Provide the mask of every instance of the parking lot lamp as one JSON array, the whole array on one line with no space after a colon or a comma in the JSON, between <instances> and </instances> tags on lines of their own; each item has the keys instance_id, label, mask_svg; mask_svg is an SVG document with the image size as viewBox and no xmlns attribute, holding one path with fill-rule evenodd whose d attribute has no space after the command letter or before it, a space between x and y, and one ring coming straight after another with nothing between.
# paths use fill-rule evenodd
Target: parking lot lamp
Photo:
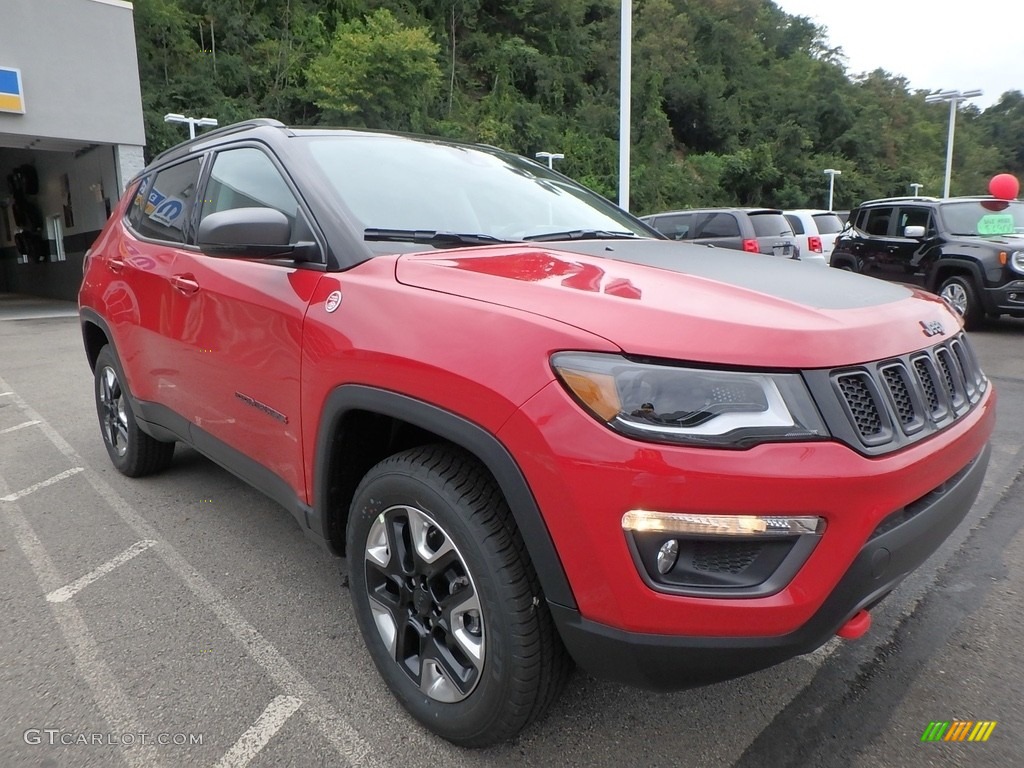
<instances>
[{"instance_id":1,"label":"parking lot lamp","mask_svg":"<svg viewBox=\"0 0 1024 768\"><path fill-rule=\"evenodd\" d=\"M169 113L164 116L165 122L186 123L189 128L189 138L194 139L196 135L196 126L205 127L211 127L219 125L217 119L205 117L201 118L190 117L176 113Z\"/></svg>"},{"instance_id":2,"label":"parking lot lamp","mask_svg":"<svg viewBox=\"0 0 1024 768\"><path fill-rule=\"evenodd\" d=\"M553 169L553 164L554 160L559 160L564 159L565 155L561 153L553 153L544 151L540 151L534 155L539 159L546 159L549 169Z\"/></svg>"},{"instance_id":3,"label":"parking lot lamp","mask_svg":"<svg viewBox=\"0 0 1024 768\"><path fill-rule=\"evenodd\" d=\"M833 211L834 187L834 182L835 176L843 174L840 170L832 169L824 169L824 174L829 176L829 190L827 211Z\"/></svg>"},{"instance_id":4,"label":"parking lot lamp","mask_svg":"<svg viewBox=\"0 0 1024 768\"><path fill-rule=\"evenodd\" d=\"M920 183L910 183L909 186L912 191L912 195L915 197L919 196L920 189L924 186Z\"/></svg>"},{"instance_id":5,"label":"parking lot lamp","mask_svg":"<svg viewBox=\"0 0 1024 768\"><path fill-rule=\"evenodd\" d=\"M943 197L947 199L950 195L950 188L956 109L960 101L980 96L984 93L980 88L966 91L948 90L934 93L925 97L925 103L936 103L948 101L950 105L948 128L947 148Z\"/></svg>"}]
</instances>

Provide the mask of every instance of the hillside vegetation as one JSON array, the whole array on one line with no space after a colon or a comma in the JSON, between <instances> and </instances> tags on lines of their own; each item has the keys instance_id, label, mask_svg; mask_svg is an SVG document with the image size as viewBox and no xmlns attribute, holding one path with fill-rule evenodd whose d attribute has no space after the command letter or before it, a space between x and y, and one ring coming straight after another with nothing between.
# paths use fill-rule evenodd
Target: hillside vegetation
<instances>
[{"instance_id":1,"label":"hillside vegetation","mask_svg":"<svg viewBox=\"0 0 1024 768\"><path fill-rule=\"evenodd\" d=\"M223 124L255 116L271 116L293 125L340 125L411 131L492 144L530 156L542 149L566 154L558 169L615 200L617 186L618 146L619 3L606 0L369 0L137 0L135 19L150 156L183 139L183 126L162 122L168 111L216 118ZM769 0L645 0L634 5L632 207L637 214L690 205L824 206L827 186L823 168L839 168L834 207L846 209L867 198L909 193L910 182L923 183L923 194L942 194L948 105L930 105L900 76L880 70L863 74L845 72L841 51L825 47L823 31L806 18L790 16ZM993 173L1024 175L1024 94L1011 90L986 111L966 105L958 116L952 194L983 194ZM941 55L932 47L920 55Z\"/></svg>"}]
</instances>

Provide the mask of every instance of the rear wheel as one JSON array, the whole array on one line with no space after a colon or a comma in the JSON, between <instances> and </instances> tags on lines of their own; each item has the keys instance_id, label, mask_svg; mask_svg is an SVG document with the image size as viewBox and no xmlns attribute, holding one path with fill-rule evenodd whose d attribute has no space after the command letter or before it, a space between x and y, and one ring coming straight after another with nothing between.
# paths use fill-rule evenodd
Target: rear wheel
<instances>
[{"instance_id":1,"label":"rear wheel","mask_svg":"<svg viewBox=\"0 0 1024 768\"><path fill-rule=\"evenodd\" d=\"M128 400L128 394L116 359L109 345L103 347L98 356L94 371L94 391L101 432L108 454L115 467L123 474L130 477L138 477L157 472L167 467L173 458L174 443L161 442L143 432L138 426Z\"/></svg>"},{"instance_id":2,"label":"rear wheel","mask_svg":"<svg viewBox=\"0 0 1024 768\"><path fill-rule=\"evenodd\" d=\"M545 712L563 687L571 666L557 633L509 508L490 475L472 457L443 445L408 450L382 461L366 474L355 494L348 525L347 538L351 592L359 627L379 672L402 705L430 731L461 746L481 747L510 739Z\"/></svg>"},{"instance_id":3,"label":"rear wheel","mask_svg":"<svg viewBox=\"0 0 1024 768\"><path fill-rule=\"evenodd\" d=\"M984 312L979 300L978 293L970 277L959 275L947 278L940 287L940 294L964 318L964 327L969 330L977 328L981 323L984 317Z\"/></svg>"}]
</instances>

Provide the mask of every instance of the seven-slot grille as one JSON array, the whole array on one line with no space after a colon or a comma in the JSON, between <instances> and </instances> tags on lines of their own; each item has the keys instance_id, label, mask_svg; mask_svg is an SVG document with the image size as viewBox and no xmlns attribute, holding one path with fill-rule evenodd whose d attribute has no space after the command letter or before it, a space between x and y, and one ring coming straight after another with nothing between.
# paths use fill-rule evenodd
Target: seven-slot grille
<instances>
[{"instance_id":1,"label":"seven-slot grille","mask_svg":"<svg viewBox=\"0 0 1024 768\"><path fill-rule=\"evenodd\" d=\"M841 430L874 453L892 450L944 428L970 410L981 398L988 384L963 333L925 350L897 358L849 369L838 369L829 374L852 433L847 428Z\"/></svg>"}]
</instances>

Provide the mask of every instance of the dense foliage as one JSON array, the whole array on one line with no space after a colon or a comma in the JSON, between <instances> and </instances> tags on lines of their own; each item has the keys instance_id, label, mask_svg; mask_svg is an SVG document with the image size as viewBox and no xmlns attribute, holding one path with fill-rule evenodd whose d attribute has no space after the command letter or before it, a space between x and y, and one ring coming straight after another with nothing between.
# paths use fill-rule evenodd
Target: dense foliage
<instances>
[{"instance_id":1,"label":"dense foliage","mask_svg":"<svg viewBox=\"0 0 1024 768\"><path fill-rule=\"evenodd\" d=\"M565 153L560 170L614 199L617 190L618 142L619 2L604 0L136 0L135 16L149 152L153 154L182 139L182 126L161 121L168 111L215 118L223 124L254 116L271 116L294 125L329 124L407 130L489 143L531 156L540 149ZM924 104L924 93L910 91L906 80L881 70L852 76L844 69L841 51L825 48L823 32L806 18L790 16L769 0L645 0L634 5L632 209L639 214L685 205L736 204L819 207L826 203L826 168L842 169L835 191L835 208L847 208L866 198L908 193L910 182L921 182L924 194L942 194L948 106ZM987 179L999 171L1024 175L1024 94L1013 90L984 112L967 105L958 115L952 193L985 193Z\"/></svg>"}]
</instances>

